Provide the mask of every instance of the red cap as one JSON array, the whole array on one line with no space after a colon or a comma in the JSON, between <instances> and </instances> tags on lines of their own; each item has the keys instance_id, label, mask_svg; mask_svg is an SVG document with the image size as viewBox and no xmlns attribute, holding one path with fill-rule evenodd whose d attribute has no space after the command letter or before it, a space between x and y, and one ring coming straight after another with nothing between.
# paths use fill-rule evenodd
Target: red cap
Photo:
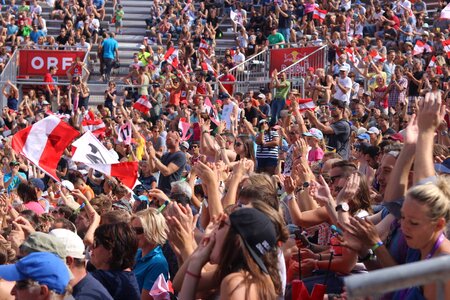
<instances>
[{"instance_id":1,"label":"red cap","mask_svg":"<svg viewBox=\"0 0 450 300\"><path fill-rule=\"evenodd\" d=\"M310 67L306 70L310 71L314 71L314 68L312 67Z\"/></svg>"},{"instance_id":2,"label":"red cap","mask_svg":"<svg viewBox=\"0 0 450 300\"><path fill-rule=\"evenodd\" d=\"M401 133L397 133L392 135L388 138L393 140L396 141L403 142L403 138L404 139L402 134Z\"/></svg>"},{"instance_id":3,"label":"red cap","mask_svg":"<svg viewBox=\"0 0 450 300\"><path fill-rule=\"evenodd\" d=\"M188 102L185 98L184 100L181 100L180 103L183 104L187 104L188 106Z\"/></svg>"},{"instance_id":4,"label":"red cap","mask_svg":"<svg viewBox=\"0 0 450 300\"><path fill-rule=\"evenodd\" d=\"M216 105L217 104L221 106L223 103L223 101L219 99L217 99L216 101Z\"/></svg>"}]
</instances>

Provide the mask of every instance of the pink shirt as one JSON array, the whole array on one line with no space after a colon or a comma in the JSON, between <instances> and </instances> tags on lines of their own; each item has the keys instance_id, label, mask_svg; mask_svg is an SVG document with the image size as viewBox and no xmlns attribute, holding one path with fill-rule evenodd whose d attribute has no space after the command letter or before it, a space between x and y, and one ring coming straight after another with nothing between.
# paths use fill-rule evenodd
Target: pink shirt
<instances>
[{"instance_id":1,"label":"pink shirt","mask_svg":"<svg viewBox=\"0 0 450 300\"><path fill-rule=\"evenodd\" d=\"M28 210L32 210L33 211L37 214L40 215L44 213L45 211L44 209L39 202L31 201L29 202L24 204L24 205Z\"/></svg>"},{"instance_id":2,"label":"pink shirt","mask_svg":"<svg viewBox=\"0 0 450 300\"><path fill-rule=\"evenodd\" d=\"M314 162L318 161L322 159L324 155L324 151L319 147L315 149L311 149L308 154L308 161L310 162Z\"/></svg>"}]
</instances>

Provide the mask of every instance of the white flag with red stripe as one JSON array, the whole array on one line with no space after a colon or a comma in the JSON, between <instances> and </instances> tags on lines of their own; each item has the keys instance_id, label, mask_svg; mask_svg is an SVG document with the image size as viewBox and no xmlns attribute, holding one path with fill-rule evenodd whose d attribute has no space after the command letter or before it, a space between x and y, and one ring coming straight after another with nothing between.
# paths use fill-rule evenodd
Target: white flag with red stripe
<instances>
[{"instance_id":1,"label":"white flag with red stripe","mask_svg":"<svg viewBox=\"0 0 450 300\"><path fill-rule=\"evenodd\" d=\"M210 51L209 50L209 44L205 41L207 40L201 39L199 46L199 50L209 55Z\"/></svg>"},{"instance_id":2,"label":"white flag with red stripe","mask_svg":"<svg viewBox=\"0 0 450 300\"><path fill-rule=\"evenodd\" d=\"M236 10L237 11L233 11L231 8L230 13L230 18L233 22L238 24L242 26L243 22L243 17L242 13Z\"/></svg>"},{"instance_id":3,"label":"white flag with red stripe","mask_svg":"<svg viewBox=\"0 0 450 300\"><path fill-rule=\"evenodd\" d=\"M323 10L316 7L313 13L313 19L320 20L318 21L323 22L325 19L328 12L326 11L328 10Z\"/></svg>"},{"instance_id":4,"label":"white flag with red stripe","mask_svg":"<svg viewBox=\"0 0 450 300\"><path fill-rule=\"evenodd\" d=\"M433 56L430 61L428 67L433 68L435 68L437 66L436 61L437 61L436 56Z\"/></svg>"},{"instance_id":5,"label":"white flag with red stripe","mask_svg":"<svg viewBox=\"0 0 450 300\"><path fill-rule=\"evenodd\" d=\"M88 131L76 141L72 145L75 149L72 159L74 161L83 163L92 168L107 175L116 177L117 178L128 187L133 188L135 181L136 183L138 172L138 162L124 162L120 163L92 133Z\"/></svg>"},{"instance_id":6,"label":"white flag with red stripe","mask_svg":"<svg viewBox=\"0 0 450 300\"><path fill-rule=\"evenodd\" d=\"M152 107L152 106L146 95L142 95L133 105L133 108L143 113L144 114L148 114L148 113Z\"/></svg>"},{"instance_id":7,"label":"white flag with red stripe","mask_svg":"<svg viewBox=\"0 0 450 300\"><path fill-rule=\"evenodd\" d=\"M178 54L178 49L176 49L172 47L170 47L164 56L164 60L168 62L167 63L171 64L173 67L178 68L179 63Z\"/></svg>"},{"instance_id":8,"label":"white flag with red stripe","mask_svg":"<svg viewBox=\"0 0 450 300\"><path fill-rule=\"evenodd\" d=\"M105 124L102 119L96 117L94 113L90 110L85 116L82 121L82 126L85 132L86 131L90 131L97 137L104 137L106 133L106 128Z\"/></svg>"},{"instance_id":9,"label":"white flag with red stripe","mask_svg":"<svg viewBox=\"0 0 450 300\"><path fill-rule=\"evenodd\" d=\"M56 174L57 165L65 149L79 134L79 132L56 116L49 116L24 129L19 131L13 136L12 143L12 148L18 153L22 154L30 161L41 169L55 180L60 181Z\"/></svg>"},{"instance_id":10,"label":"white flag with red stripe","mask_svg":"<svg viewBox=\"0 0 450 300\"><path fill-rule=\"evenodd\" d=\"M192 135L193 134L189 132L189 130L191 126L189 122L184 118L180 118L178 127L181 132L181 140L184 141L189 140L189 139Z\"/></svg>"},{"instance_id":11,"label":"white flag with red stripe","mask_svg":"<svg viewBox=\"0 0 450 300\"><path fill-rule=\"evenodd\" d=\"M348 46L345 50L346 53L350 61L354 63L357 63L357 58L355 54L354 53L353 49L349 47Z\"/></svg>"},{"instance_id":12,"label":"white flag with red stripe","mask_svg":"<svg viewBox=\"0 0 450 300\"><path fill-rule=\"evenodd\" d=\"M300 98L298 98L296 99L299 104L299 109L301 113L305 112L307 110L313 110L317 107L316 106L312 98L304 98L306 99Z\"/></svg>"}]
</instances>

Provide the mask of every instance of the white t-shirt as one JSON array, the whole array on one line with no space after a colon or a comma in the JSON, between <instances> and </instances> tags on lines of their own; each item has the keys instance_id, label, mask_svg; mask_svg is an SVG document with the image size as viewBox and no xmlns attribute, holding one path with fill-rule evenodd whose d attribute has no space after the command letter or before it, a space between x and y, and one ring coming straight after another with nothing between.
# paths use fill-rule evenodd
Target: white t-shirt
<instances>
[{"instance_id":1,"label":"white t-shirt","mask_svg":"<svg viewBox=\"0 0 450 300\"><path fill-rule=\"evenodd\" d=\"M352 85L352 81L347 75L343 80L340 76L336 79L339 84L349 90L345 94L339 87L337 83L336 85L336 91L333 97L340 100L345 102L345 103L349 104L350 100L351 90Z\"/></svg>"}]
</instances>

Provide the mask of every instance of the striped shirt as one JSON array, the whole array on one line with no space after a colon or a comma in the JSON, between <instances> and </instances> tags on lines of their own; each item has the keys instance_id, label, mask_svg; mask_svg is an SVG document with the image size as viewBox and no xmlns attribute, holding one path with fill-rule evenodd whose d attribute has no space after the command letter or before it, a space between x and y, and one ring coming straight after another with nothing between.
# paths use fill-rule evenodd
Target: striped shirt
<instances>
[{"instance_id":1,"label":"striped shirt","mask_svg":"<svg viewBox=\"0 0 450 300\"><path fill-rule=\"evenodd\" d=\"M257 159L271 158L278 159L278 153L279 151L278 146L273 147L269 147L260 145L257 145L257 149L256 156ZM267 143L273 141L274 139L279 137L278 133L275 131L264 132L264 143Z\"/></svg>"}]
</instances>

